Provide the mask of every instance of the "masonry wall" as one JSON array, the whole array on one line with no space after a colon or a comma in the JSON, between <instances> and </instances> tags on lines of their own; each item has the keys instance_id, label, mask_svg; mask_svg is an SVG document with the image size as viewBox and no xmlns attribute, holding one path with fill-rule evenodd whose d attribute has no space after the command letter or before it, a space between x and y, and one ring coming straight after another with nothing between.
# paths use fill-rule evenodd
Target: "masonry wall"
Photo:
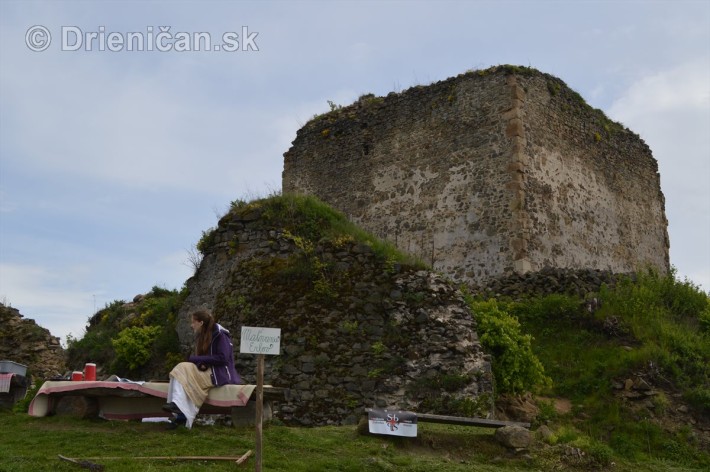
<instances>
[{"instance_id":1,"label":"masonry wall","mask_svg":"<svg viewBox=\"0 0 710 472\"><path fill-rule=\"evenodd\" d=\"M314 194L345 213L348 217L372 233L394 242L397 246L458 279L472 279L501 274L512 269L510 213L511 193L507 187L506 169L511 141L505 135L507 122L502 115L510 107L509 88L503 75L483 77L475 80L459 77L425 87L418 87L382 98L364 97L354 105L314 120L300 130L292 148L284 156L283 191Z\"/></svg>"},{"instance_id":2,"label":"masonry wall","mask_svg":"<svg viewBox=\"0 0 710 472\"><path fill-rule=\"evenodd\" d=\"M457 286L439 274L403 264L390 265L367 245L343 238L335 242L322 239L315 243L310 257L300 249L293 234L262 216L266 211L258 208L254 210L234 210L223 217L213 233L197 273L187 282L188 294L180 310L177 325L180 341L187 349L193 341L190 325L190 313L199 308L209 308L220 323L232 332L237 369L245 383L256 383L256 355L239 353L240 329L244 326L278 327L281 331L280 355L265 359L265 383L288 389L287 397L276 406L274 415L288 424L309 425L356 424L365 408L376 407L461 416L458 405L463 401L476 416L487 417L493 413L493 378L489 355L484 353L476 331L476 323ZM316 292L305 260L312 256L321 265L335 268L328 278L329 295ZM446 378L459 379L458 386L447 385Z\"/></svg>"},{"instance_id":3,"label":"masonry wall","mask_svg":"<svg viewBox=\"0 0 710 472\"><path fill-rule=\"evenodd\" d=\"M417 87L384 97L363 96L354 104L313 119L300 130L289 151L284 154L283 192L314 194L369 231L396 244L456 280L477 284L513 273L522 273L547 267L590 268L626 272L648 263L664 271L668 269L668 242L664 206L655 159L639 137L589 107L559 79L527 68L500 67L468 73L425 87Z\"/></svg>"},{"instance_id":4,"label":"masonry wall","mask_svg":"<svg viewBox=\"0 0 710 472\"><path fill-rule=\"evenodd\" d=\"M47 379L65 374L68 369L65 354L58 337L52 335L47 329L40 326L32 319L25 319L18 310L0 303L0 360L10 360L28 367L27 374L35 383L40 383ZM0 405L10 397L6 395L4 399L0 394Z\"/></svg>"},{"instance_id":5,"label":"masonry wall","mask_svg":"<svg viewBox=\"0 0 710 472\"><path fill-rule=\"evenodd\" d=\"M669 269L667 224L657 165L648 146L635 134L622 126L607 119L602 113L587 106L579 96L554 77L540 74L513 78L522 90L521 114L524 125L524 144L520 157L526 191L523 207L525 212L523 253L532 270L539 270L545 266L565 268L591 268L622 272L630 272L650 265L664 272Z\"/></svg>"}]
</instances>

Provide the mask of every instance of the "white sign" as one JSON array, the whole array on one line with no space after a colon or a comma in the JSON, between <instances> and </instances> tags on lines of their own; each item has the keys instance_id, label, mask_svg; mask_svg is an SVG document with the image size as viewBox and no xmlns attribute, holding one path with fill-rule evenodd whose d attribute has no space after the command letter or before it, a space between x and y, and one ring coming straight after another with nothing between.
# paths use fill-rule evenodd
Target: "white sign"
<instances>
[{"instance_id":1,"label":"white sign","mask_svg":"<svg viewBox=\"0 0 710 472\"><path fill-rule=\"evenodd\" d=\"M417 418L416 413L396 410L390 410L372 409L368 410L369 432L375 434L380 434L410 437L417 437Z\"/></svg>"},{"instance_id":2,"label":"white sign","mask_svg":"<svg viewBox=\"0 0 710 472\"><path fill-rule=\"evenodd\" d=\"M277 328L247 327L242 327L240 347L240 353L275 355L280 355L280 344L281 330Z\"/></svg>"}]
</instances>

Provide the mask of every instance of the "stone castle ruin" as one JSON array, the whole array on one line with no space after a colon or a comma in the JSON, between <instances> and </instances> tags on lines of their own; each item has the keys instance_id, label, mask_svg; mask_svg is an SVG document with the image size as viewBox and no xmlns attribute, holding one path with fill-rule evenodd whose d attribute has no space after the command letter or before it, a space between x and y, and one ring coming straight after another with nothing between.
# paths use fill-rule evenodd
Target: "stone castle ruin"
<instances>
[{"instance_id":1,"label":"stone castle ruin","mask_svg":"<svg viewBox=\"0 0 710 472\"><path fill-rule=\"evenodd\" d=\"M667 224L656 162L642 139L590 107L559 79L527 68L499 66L383 97L364 96L351 106L336 108L304 125L284 157L283 196L233 207L209 236L202 261L194 277L187 281L188 294L178 314L178 336L186 347L191 341L188 314L200 307L211 309L221 324L237 333L240 326L281 327L283 353L266 365L271 384L288 388L289 393L274 414L289 424L343 424L355 422L363 407L377 406L470 416L490 414L494 389L489 357L483 350L476 332L476 320L457 288L458 283L512 295L562 290L583 294L613 280L614 275L650 266L662 272L669 270ZM273 220L278 205L291 209L289 201L306 198L295 194L313 195L343 213L350 221L423 261L443 276L410 263L398 265L375 255L369 245L339 237L304 239L317 224L310 222L302 235L292 233L293 222ZM254 356L238 356L237 366L245 381L254 381ZM446 389L453 378L457 388Z\"/></svg>"},{"instance_id":2,"label":"stone castle ruin","mask_svg":"<svg viewBox=\"0 0 710 472\"><path fill-rule=\"evenodd\" d=\"M656 161L647 145L635 134L586 104L582 98L555 77L525 67L499 66L487 70L470 72L427 86L419 86L383 97L364 95L355 103L315 118L300 129L290 149L284 154L283 193L312 194L338 209L363 228L414 255L455 280L477 285L509 275L540 271L547 267L566 269L593 269L622 273L650 266L664 273L669 269L667 222Z\"/></svg>"},{"instance_id":3,"label":"stone castle ruin","mask_svg":"<svg viewBox=\"0 0 710 472\"><path fill-rule=\"evenodd\" d=\"M356 424L364 408L376 406L432 412L485 417L492 413L493 383L490 355L485 354L476 332L476 322L457 286L441 275L406 263L390 263L365 243L341 235L333 239L293 234L299 225L274 216L277 207L289 208L290 197L279 197L232 208L211 235L196 275L187 281L188 293L178 315L178 335L187 350L192 341L189 316L196 308L209 308L220 323L235 334L236 368L246 383L255 383L255 355L239 354L240 330L243 326L279 327L282 336L279 356L265 356L265 375L269 384L287 389L287 394L272 413L287 424L311 425ZM301 221L306 213L283 211ZM318 227L327 226L326 221L319 221Z\"/></svg>"}]
</instances>

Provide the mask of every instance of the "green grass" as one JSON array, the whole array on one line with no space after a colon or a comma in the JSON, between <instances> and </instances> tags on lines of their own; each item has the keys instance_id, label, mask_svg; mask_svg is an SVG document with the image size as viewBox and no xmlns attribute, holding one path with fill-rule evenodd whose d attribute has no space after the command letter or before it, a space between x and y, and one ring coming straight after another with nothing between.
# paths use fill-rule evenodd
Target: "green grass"
<instances>
[{"instance_id":1,"label":"green grass","mask_svg":"<svg viewBox=\"0 0 710 472\"><path fill-rule=\"evenodd\" d=\"M600 293L601 309L592 314L587 311L583 300L573 296L555 295L501 305L519 320L523 331L533 336L532 349L552 380L552 386L541 390L547 396L568 398L573 404L572 413L558 418L543 405L545 416L566 442L580 442L583 450L599 453L602 461L623 459L643 464L663 463L668 467L710 468L710 454L701 447L688 426L681 427L663 419L675 415L669 408L669 393L679 392L699 417L709 413L710 338L703 320L710 304L707 295L687 281L676 280L673 272L665 277L649 272L639 274L637 281L624 280L613 289L603 288ZM640 375L657 390L651 409L620 397L614 385Z\"/></svg>"},{"instance_id":2,"label":"green grass","mask_svg":"<svg viewBox=\"0 0 710 472\"><path fill-rule=\"evenodd\" d=\"M483 471L605 470L594 461L610 459L611 449L588 439L574 429L560 430L558 443L552 447L537 441L527 455L509 453L495 441L492 429L420 423L417 438L359 435L355 426L304 428L268 425L264 428L262 464L264 471L421 471ZM255 433L253 428L234 428L226 426L196 426L191 430L166 431L163 424L120 421L86 420L63 416L34 418L22 413L0 412L0 472L14 472L52 470L57 472L82 470L77 465L60 460L57 455L88 460L103 465L107 471L132 471L251 470L254 466L254 455L240 468L230 461L136 459L136 457L215 456L240 456L250 450L255 451ZM701 466L665 459L642 458L638 460L612 457L615 462L613 470L622 472L642 470L653 471L685 471L702 470ZM581 462L571 461L565 452L570 447L580 447L588 452Z\"/></svg>"},{"instance_id":3,"label":"green grass","mask_svg":"<svg viewBox=\"0 0 710 472\"><path fill-rule=\"evenodd\" d=\"M272 196L251 201L232 201L230 212L223 219L229 218L233 214L244 215L256 211L262 211L262 221L267 224L287 230L295 238L306 244L316 244L324 238L336 244L353 241L369 246L381 259L411 265L421 269L426 267L422 262L398 250L393 244L375 237L350 221L340 212L334 209L314 196L304 195L285 194Z\"/></svg>"},{"instance_id":4,"label":"green grass","mask_svg":"<svg viewBox=\"0 0 710 472\"><path fill-rule=\"evenodd\" d=\"M38 418L19 413L1 412L0 417L0 471L30 471L45 470L64 471L79 470L78 466L58 459L58 455L80 459L106 457L120 457L120 459L90 459L112 471L155 470L235 470L235 464L227 461L138 460L132 457L149 456L240 456L250 450L255 451L255 433L253 429L222 426L196 426L191 430L166 431L163 424L118 421L86 420L61 416ZM505 450L494 441L491 430L427 424L419 427L419 438L396 438L358 435L355 426L343 427L299 428L271 425L264 428L262 469L272 471L347 471L378 470L439 471L444 470L459 471L470 470L470 464L476 464L476 470L499 470L493 459L505 456ZM525 470L523 459L508 459L507 470ZM253 456L243 468L250 470L255 462Z\"/></svg>"}]
</instances>

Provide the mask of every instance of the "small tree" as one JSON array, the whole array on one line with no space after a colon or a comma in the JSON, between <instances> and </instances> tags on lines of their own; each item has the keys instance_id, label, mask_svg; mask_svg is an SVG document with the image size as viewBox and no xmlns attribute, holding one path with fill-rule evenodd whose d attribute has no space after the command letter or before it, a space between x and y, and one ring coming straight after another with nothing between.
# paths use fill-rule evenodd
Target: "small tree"
<instances>
[{"instance_id":1,"label":"small tree","mask_svg":"<svg viewBox=\"0 0 710 472\"><path fill-rule=\"evenodd\" d=\"M471 302L470 305L477 321L480 340L484 348L493 355L493 362L492 367L498 392L515 394L533 390L539 387L543 387L551 384L551 380L544 372L544 367L532 350L531 343L533 337L522 333L518 319L499 307L495 299L491 299L483 302Z\"/></svg>"},{"instance_id":2,"label":"small tree","mask_svg":"<svg viewBox=\"0 0 710 472\"><path fill-rule=\"evenodd\" d=\"M116 354L115 362L126 366L131 370L144 366L151 358L153 343L161 331L161 327L157 326L145 326L141 327L133 327L127 328L121 331L116 338L111 341Z\"/></svg>"}]
</instances>

